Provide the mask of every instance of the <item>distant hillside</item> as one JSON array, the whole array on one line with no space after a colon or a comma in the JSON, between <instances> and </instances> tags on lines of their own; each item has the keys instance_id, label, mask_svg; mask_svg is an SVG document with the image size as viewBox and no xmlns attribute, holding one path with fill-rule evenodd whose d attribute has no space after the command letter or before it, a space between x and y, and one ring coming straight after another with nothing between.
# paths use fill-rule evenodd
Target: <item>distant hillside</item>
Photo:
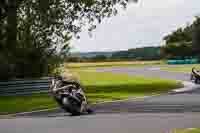
<instances>
[{"instance_id":1,"label":"distant hillside","mask_svg":"<svg viewBox=\"0 0 200 133\"><path fill-rule=\"evenodd\" d=\"M113 54L112 57L112 58L116 58L125 59L123 58L127 59L125 58L131 59L146 60L154 60L161 59L161 54L160 47L144 47L142 48L137 48L129 49L128 51L118 52Z\"/></svg>"},{"instance_id":2,"label":"distant hillside","mask_svg":"<svg viewBox=\"0 0 200 133\"><path fill-rule=\"evenodd\" d=\"M76 57L85 58L92 58L98 56L103 55L109 58L112 56L113 52L81 52L79 53L72 53L71 55Z\"/></svg>"},{"instance_id":3,"label":"distant hillside","mask_svg":"<svg viewBox=\"0 0 200 133\"><path fill-rule=\"evenodd\" d=\"M97 61L104 60L137 60L158 60L162 58L161 56L160 47L143 47L141 48L135 48L127 50L122 51L106 52L89 52L83 53L85 52L77 53L72 53L72 57L77 57L81 59L91 59L93 61L99 60Z\"/></svg>"}]
</instances>

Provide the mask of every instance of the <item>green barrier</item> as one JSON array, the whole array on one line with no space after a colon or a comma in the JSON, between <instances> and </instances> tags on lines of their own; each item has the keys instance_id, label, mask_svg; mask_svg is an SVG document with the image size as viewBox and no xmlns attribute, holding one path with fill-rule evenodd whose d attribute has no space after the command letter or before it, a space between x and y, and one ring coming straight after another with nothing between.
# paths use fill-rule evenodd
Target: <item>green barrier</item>
<instances>
[{"instance_id":1,"label":"green barrier","mask_svg":"<svg viewBox=\"0 0 200 133\"><path fill-rule=\"evenodd\" d=\"M191 59L191 64L197 64L198 63L198 59Z\"/></svg>"},{"instance_id":2,"label":"green barrier","mask_svg":"<svg viewBox=\"0 0 200 133\"><path fill-rule=\"evenodd\" d=\"M167 64L176 64L176 60L169 60L168 59Z\"/></svg>"},{"instance_id":3,"label":"green barrier","mask_svg":"<svg viewBox=\"0 0 200 133\"><path fill-rule=\"evenodd\" d=\"M186 59L185 62L185 64L192 64L191 59Z\"/></svg>"},{"instance_id":4,"label":"green barrier","mask_svg":"<svg viewBox=\"0 0 200 133\"><path fill-rule=\"evenodd\" d=\"M186 59L184 60L169 60L168 59L167 64L173 65L178 64L195 64L199 63L198 59Z\"/></svg>"},{"instance_id":5,"label":"green barrier","mask_svg":"<svg viewBox=\"0 0 200 133\"><path fill-rule=\"evenodd\" d=\"M177 64L185 64L185 61L183 60L177 60Z\"/></svg>"}]
</instances>

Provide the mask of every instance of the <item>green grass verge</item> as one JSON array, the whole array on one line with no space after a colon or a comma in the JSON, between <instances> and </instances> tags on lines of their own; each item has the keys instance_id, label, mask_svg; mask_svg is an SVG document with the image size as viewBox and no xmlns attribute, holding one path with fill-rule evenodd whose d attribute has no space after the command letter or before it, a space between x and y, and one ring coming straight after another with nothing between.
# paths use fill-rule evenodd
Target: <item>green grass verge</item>
<instances>
[{"instance_id":1,"label":"green grass verge","mask_svg":"<svg viewBox=\"0 0 200 133\"><path fill-rule=\"evenodd\" d=\"M33 95L25 96L10 96L0 97L0 115L11 113L22 112L38 110L43 109L56 107L58 105L54 102L53 98L50 97L49 94L31 94Z\"/></svg>"},{"instance_id":2,"label":"green grass verge","mask_svg":"<svg viewBox=\"0 0 200 133\"><path fill-rule=\"evenodd\" d=\"M64 65L68 68L89 68L93 67L91 68L100 67L114 67L129 66L135 66L135 67L150 65L148 66L154 65L158 65L165 64L164 61L120 61L116 62L103 62L87 63L68 63Z\"/></svg>"},{"instance_id":3,"label":"green grass verge","mask_svg":"<svg viewBox=\"0 0 200 133\"><path fill-rule=\"evenodd\" d=\"M81 82L84 86L86 94L88 98L89 102L93 103L105 101L118 100L130 98L140 97L163 93L175 88L181 87L180 83L175 81L158 79L152 79L141 77L130 76L123 74L101 73L96 72L93 70L73 69L73 73L78 76ZM0 114L14 113L16 112L29 111L56 107L57 105L51 97L47 94L34 94L30 96L1 97L0 98Z\"/></svg>"},{"instance_id":4,"label":"green grass verge","mask_svg":"<svg viewBox=\"0 0 200 133\"><path fill-rule=\"evenodd\" d=\"M173 72L177 72L190 73L193 67L198 68L196 69L200 69L200 64L189 64L187 65L168 65L161 67L161 71L162 70Z\"/></svg>"},{"instance_id":5,"label":"green grass verge","mask_svg":"<svg viewBox=\"0 0 200 133\"><path fill-rule=\"evenodd\" d=\"M200 129L194 128L190 128L188 129L178 129L173 131L172 133L200 133Z\"/></svg>"},{"instance_id":6,"label":"green grass verge","mask_svg":"<svg viewBox=\"0 0 200 133\"><path fill-rule=\"evenodd\" d=\"M73 71L79 78L82 84L84 85L85 91L91 102L96 102L108 100L118 100L128 98L136 97L140 97L162 93L163 93L175 88L181 87L180 83L175 81L158 79L158 78L153 79L141 77L131 76L124 74L115 74L111 73L99 72L84 70L79 69L78 71L77 69Z\"/></svg>"}]
</instances>

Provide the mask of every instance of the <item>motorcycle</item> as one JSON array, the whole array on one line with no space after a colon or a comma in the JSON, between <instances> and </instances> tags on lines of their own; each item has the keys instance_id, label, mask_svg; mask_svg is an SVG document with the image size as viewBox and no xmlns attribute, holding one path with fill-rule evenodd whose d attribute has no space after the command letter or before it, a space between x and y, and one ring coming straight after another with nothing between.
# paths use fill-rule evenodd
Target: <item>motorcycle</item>
<instances>
[{"instance_id":1,"label":"motorcycle","mask_svg":"<svg viewBox=\"0 0 200 133\"><path fill-rule=\"evenodd\" d=\"M200 84L200 70L195 69L197 68L192 68L192 73L191 71L190 79L196 83L196 84Z\"/></svg>"},{"instance_id":2,"label":"motorcycle","mask_svg":"<svg viewBox=\"0 0 200 133\"><path fill-rule=\"evenodd\" d=\"M84 113L88 113L89 114L93 112L88 106L87 104L87 100L84 93L82 88L80 84L77 82L73 82L63 81L62 77L58 76L56 77L54 77L51 82L50 92L51 92L54 98L61 108L73 115L79 115Z\"/></svg>"}]
</instances>

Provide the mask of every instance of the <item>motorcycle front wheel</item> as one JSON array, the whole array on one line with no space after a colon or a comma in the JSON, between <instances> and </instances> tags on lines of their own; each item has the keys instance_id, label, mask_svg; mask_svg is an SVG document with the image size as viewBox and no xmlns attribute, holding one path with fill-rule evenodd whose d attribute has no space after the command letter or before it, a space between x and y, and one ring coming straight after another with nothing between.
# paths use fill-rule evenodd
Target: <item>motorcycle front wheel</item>
<instances>
[{"instance_id":1,"label":"motorcycle front wheel","mask_svg":"<svg viewBox=\"0 0 200 133\"><path fill-rule=\"evenodd\" d=\"M74 116L76 115L80 115L81 114L81 110L80 112L81 109L80 106L76 103L72 101L68 101L70 100L67 98L63 98L62 102L63 100L63 109L67 112Z\"/></svg>"}]
</instances>

